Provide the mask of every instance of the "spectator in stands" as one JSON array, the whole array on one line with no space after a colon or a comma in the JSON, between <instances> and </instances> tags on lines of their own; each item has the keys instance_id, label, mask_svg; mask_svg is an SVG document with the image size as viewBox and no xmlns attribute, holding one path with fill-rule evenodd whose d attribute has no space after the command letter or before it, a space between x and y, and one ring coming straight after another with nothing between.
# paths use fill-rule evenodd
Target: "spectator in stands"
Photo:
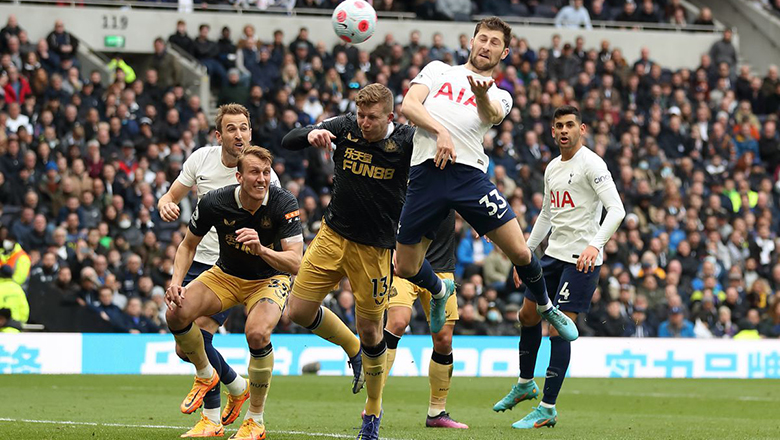
<instances>
[{"instance_id":1,"label":"spectator in stands","mask_svg":"<svg viewBox=\"0 0 780 440\"><path fill-rule=\"evenodd\" d=\"M13 14L9 14L6 24L7 25L0 30L0 53L4 53L6 49L7 43L10 38L14 36L18 36L22 30L18 23L17 17Z\"/></svg>"},{"instance_id":2,"label":"spectator in stands","mask_svg":"<svg viewBox=\"0 0 780 440\"><path fill-rule=\"evenodd\" d=\"M59 19L55 21L54 30L48 35L46 40L50 49L56 53L61 60L69 60L74 59L77 53L79 42L73 35L66 31L63 21Z\"/></svg>"},{"instance_id":3,"label":"spectator in stands","mask_svg":"<svg viewBox=\"0 0 780 440\"><path fill-rule=\"evenodd\" d=\"M150 82L147 75L147 84L144 86L148 89L155 86L165 89L182 84L182 76L181 68L173 55L168 52L164 39L157 37L154 42L154 54L148 59L145 70L148 71L153 69L156 74L156 81Z\"/></svg>"},{"instance_id":4,"label":"spectator in stands","mask_svg":"<svg viewBox=\"0 0 780 440\"><path fill-rule=\"evenodd\" d=\"M21 286L13 279L14 273L13 267L3 264L0 268L0 309L10 309L10 319L23 323L26 323L29 317L30 310L25 293Z\"/></svg>"},{"instance_id":5,"label":"spectator in stands","mask_svg":"<svg viewBox=\"0 0 780 440\"><path fill-rule=\"evenodd\" d=\"M111 287L107 286L101 286L98 291L97 303L89 306L92 311L96 313L105 321L109 323L116 332L132 332L128 325L129 317L118 306L113 303L113 298L114 294Z\"/></svg>"},{"instance_id":6,"label":"spectator in stands","mask_svg":"<svg viewBox=\"0 0 780 440\"><path fill-rule=\"evenodd\" d=\"M716 65L724 62L728 64L730 68L735 69L737 64L737 58L736 49L732 42L733 33L731 29L728 28L724 30L722 39L713 44L710 50L710 56L712 60Z\"/></svg>"},{"instance_id":7,"label":"spectator in stands","mask_svg":"<svg viewBox=\"0 0 780 440\"><path fill-rule=\"evenodd\" d=\"M142 303L141 299L137 298L130 298L128 301L124 311L126 318L124 325L127 328L129 333L156 333L160 331L160 328L151 321L147 316L143 314Z\"/></svg>"},{"instance_id":8,"label":"spectator in stands","mask_svg":"<svg viewBox=\"0 0 780 440\"><path fill-rule=\"evenodd\" d=\"M634 22L638 21L638 15L636 9L636 2L628 1L624 3L622 11L615 17L615 21L622 22Z\"/></svg>"},{"instance_id":9,"label":"spectator in stands","mask_svg":"<svg viewBox=\"0 0 780 440\"><path fill-rule=\"evenodd\" d=\"M693 23L695 25L710 26L714 26L714 22L712 16L712 12L710 8L705 7L700 10L699 15Z\"/></svg>"},{"instance_id":10,"label":"spectator in stands","mask_svg":"<svg viewBox=\"0 0 780 440\"><path fill-rule=\"evenodd\" d=\"M28 254L18 242L15 237L17 236L13 231L9 231L4 225L0 229L0 239L2 239L2 248L0 248L0 265L7 266L12 269L12 280L20 285L26 285L30 274L31 266L31 260ZM26 214L28 217L32 215L32 210L28 209ZM20 228L16 228L17 231L24 232Z\"/></svg>"},{"instance_id":11,"label":"spectator in stands","mask_svg":"<svg viewBox=\"0 0 780 440\"><path fill-rule=\"evenodd\" d=\"M206 67L211 80L212 87L218 90L227 82L227 76L225 68L219 60L219 47L216 42L208 38L210 27L208 24L200 24L198 37L192 43L192 55L202 64Z\"/></svg>"},{"instance_id":12,"label":"spectator in stands","mask_svg":"<svg viewBox=\"0 0 780 440\"><path fill-rule=\"evenodd\" d=\"M695 337L694 332L694 327L691 322L684 318L682 307L672 307L669 312L669 319L661 323L658 333L658 337L665 338L691 338Z\"/></svg>"},{"instance_id":13,"label":"spectator in stands","mask_svg":"<svg viewBox=\"0 0 780 440\"><path fill-rule=\"evenodd\" d=\"M187 26L185 20L178 20L176 26L176 31L170 36L168 40L180 48L186 53L192 55L194 54L194 47L193 40L188 36L187 31Z\"/></svg>"}]
</instances>

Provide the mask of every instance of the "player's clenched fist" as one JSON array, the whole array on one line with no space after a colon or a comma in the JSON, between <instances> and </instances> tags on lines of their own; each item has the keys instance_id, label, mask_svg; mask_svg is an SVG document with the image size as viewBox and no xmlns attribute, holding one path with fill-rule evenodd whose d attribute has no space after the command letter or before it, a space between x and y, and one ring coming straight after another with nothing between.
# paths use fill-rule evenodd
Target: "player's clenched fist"
<instances>
[{"instance_id":1,"label":"player's clenched fist","mask_svg":"<svg viewBox=\"0 0 780 440\"><path fill-rule=\"evenodd\" d=\"M160 215L163 220L167 222L171 222L177 220L180 213L180 209L177 204L173 203L174 202L170 202L163 205L160 209Z\"/></svg>"},{"instance_id":2,"label":"player's clenched fist","mask_svg":"<svg viewBox=\"0 0 780 440\"><path fill-rule=\"evenodd\" d=\"M180 307L184 298L186 287L181 286L172 284L166 291L164 298L166 304L170 310L173 310L176 306Z\"/></svg>"},{"instance_id":3,"label":"player's clenched fist","mask_svg":"<svg viewBox=\"0 0 780 440\"><path fill-rule=\"evenodd\" d=\"M327 149L329 152L332 148L332 141L337 138L329 130L323 129L316 129L311 131L308 135L307 139L310 145L319 148Z\"/></svg>"},{"instance_id":4,"label":"player's clenched fist","mask_svg":"<svg viewBox=\"0 0 780 440\"><path fill-rule=\"evenodd\" d=\"M236 231L236 241L247 246L255 255L261 256L263 251L263 246L259 239L259 237L256 230L251 228L242 228Z\"/></svg>"}]
</instances>

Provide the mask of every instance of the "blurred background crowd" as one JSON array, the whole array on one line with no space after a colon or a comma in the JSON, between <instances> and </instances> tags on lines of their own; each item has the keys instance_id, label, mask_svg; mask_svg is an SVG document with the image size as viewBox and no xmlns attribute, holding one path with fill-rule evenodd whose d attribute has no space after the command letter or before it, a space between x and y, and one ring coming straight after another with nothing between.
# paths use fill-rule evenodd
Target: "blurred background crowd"
<instances>
[{"instance_id":1,"label":"blurred background crowd","mask_svg":"<svg viewBox=\"0 0 780 440\"><path fill-rule=\"evenodd\" d=\"M184 21L154 43L154 53L133 65L114 57L111 79L81 68L74 55L78 40L58 21L48 38L30 42L21 21L12 16L0 31L0 201L2 261L0 281L0 328L21 328L23 323L42 324L47 331L165 332L163 294L171 275L173 258L195 203L195 192L183 202L180 222L162 222L156 205L193 151L216 142L209 104L186 93L170 45L188 53L208 69L216 104L238 102L250 109L254 143L271 149L282 185L298 197L307 244L318 231L333 181L333 162L318 150L290 151L280 149L281 138L293 128L355 110L354 98L359 88L376 81L391 88L399 106L412 78L431 60L460 65L467 60L470 35L461 35L457 46L448 47L439 33L426 42L415 31L401 44L390 34L371 52L344 43L330 47L309 38L307 29L276 31L271 41L260 41L249 22L240 35L202 25L197 35L188 35ZM780 336L780 268L777 256L778 194L780 83L777 66L760 73L740 64L728 30L721 40L683 69L671 70L655 62L649 50L626 54L606 41L589 41L586 33L569 42L556 35L544 47L532 47L519 35L512 38L509 53L495 79L515 99L510 115L483 138L491 160L489 172L528 234L542 206L544 166L558 154L549 130L553 109L566 103L580 107L588 131L585 144L606 159L629 215L605 248L605 262L590 312L579 317L580 333L590 336L773 338ZM492 244L478 237L458 218L457 274L460 315L455 334L517 335L520 291L510 280L511 262ZM631 2L592 0L586 5L543 0L494 0L468 4L469 12L560 17L560 26L589 26L590 20L665 22L680 19L676 0ZM405 10L430 18L457 1L384 2L373 2L378 10ZM353 330L355 319L351 288L346 279L326 302ZM230 332L243 332L244 311L236 308L224 328ZM423 334L429 330L419 307L407 332ZM689 23L712 24L710 12L705 8L698 17L681 16ZM306 332L283 318L277 332ZM298 1L298 6L334 7L335 1ZM396 120L406 122L396 107Z\"/></svg>"}]
</instances>

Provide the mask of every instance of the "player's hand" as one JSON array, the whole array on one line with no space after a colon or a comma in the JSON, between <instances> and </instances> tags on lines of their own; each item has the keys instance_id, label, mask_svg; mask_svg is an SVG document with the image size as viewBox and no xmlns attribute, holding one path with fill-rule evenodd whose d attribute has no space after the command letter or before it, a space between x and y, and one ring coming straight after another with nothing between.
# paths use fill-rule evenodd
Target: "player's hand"
<instances>
[{"instance_id":1,"label":"player's hand","mask_svg":"<svg viewBox=\"0 0 780 440\"><path fill-rule=\"evenodd\" d=\"M479 97L482 97L486 95L490 87L494 84L494 80L490 80L486 81L475 79L471 76L467 76L473 94Z\"/></svg>"},{"instance_id":2,"label":"player's hand","mask_svg":"<svg viewBox=\"0 0 780 440\"><path fill-rule=\"evenodd\" d=\"M483 238L487 243L491 243L491 240L486 236L482 236L482 237L474 230L472 230L473 238L476 239Z\"/></svg>"},{"instance_id":3,"label":"player's hand","mask_svg":"<svg viewBox=\"0 0 780 440\"><path fill-rule=\"evenodd\" d=\"M513 267L513 280L516 288L520 288L521 284L521 281L517 272L516 268Z\"/></svg>"},{"instance_id":4,"label":"player's hand","mask_svg":"<svg viewBox=\"0 0 780 440\"><path fill-rule=\"evenodd\" d=\"M251 228L242 228L236 231L236 240L240 243L246 245L254 254L258 256L262 256L264 247L260 241L256 230Z\"/></svg>"},{"instance_id":5,"label":"player's hand","mask_svg":"<svg viewBox=\"0 0 780 440\"><path fill-rule=\"evenodd\" d=\"M186 291L186 287L178 285L171 284L169 288L166 291L164 298L166 304L170 310L174 310L175 307L181 307Z\"/></svg>"},{"instance_id":6,"label":"player's hand","mask_svg":"<svg viewBox=\"0 0 780 440\"><path fill-rule=\"evenodd\" d=\"M160 215L162 219L166 222L172 222L178 219L180 213L180 209L177 203L169 202L165 204L160 208Z\"/></svg>"},{"instance_id":7,"label":"player's hand","mask_svg":"<svg viewBox=\"0 0 780 440\"><path fill-rule=\"evenodd\" d=\"M332 141L337 137L328 130L324 129L316 129L311 131L308 135L307 139L310 145L319 148L324 149L328 151L332 151Z\"/></svg>"},{"instance_id":8,"label":"player's hand","mask_svg":"<svg viewBox=\"0 0 780 440\"><path fill-rule=\"evenodd\" d=\"M599 254L599 250L593 246L588 246L580 255L577 261L576 266L578 271L586 273L595 271L595 263L597 258Z\"/></svg>"},{"instance_id":9,"label":"player's hand","mask_svg":"<svg viewBox=\"0 0 780 440\"><path fill-rule=\"evenodd\" d=\"M443 169L447 165L448 161L455 163L456 157L455 148L449 133L445 131L437 136L437 147L436 154L434 159L436 167Z\"/></svg>"}]
</instances>

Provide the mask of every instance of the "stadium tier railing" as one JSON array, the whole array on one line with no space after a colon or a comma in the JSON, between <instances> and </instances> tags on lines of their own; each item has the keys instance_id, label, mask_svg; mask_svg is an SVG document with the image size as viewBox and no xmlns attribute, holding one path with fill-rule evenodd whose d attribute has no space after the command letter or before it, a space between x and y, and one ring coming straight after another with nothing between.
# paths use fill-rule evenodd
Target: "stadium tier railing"
<instances>
[{"instance_id":1,"label":"stadium tier railing","mask_svg":"<svg viewBox=\"0 0 780 440\"><path fill-rule=\"evenodd\" d=\"M144 9L181 10L179 3L147 1L101 0L0 0L0 3L29 4L47 4L65 7L98 7L113 8ZM204 7L196 3L192 8L192 12L212 12L238 14L275 14L299 16L330 16L333 10L310 8L296 8L290 11L283 7L277 6L270 6L266 9L237 7L229 4L209 4ZM642 30L648 30L700 32L718 32L724 28L719 22L714 26L707 26L688 24L683 26L666 23L649 23L606 21L592 21L593 28L610 29L621 29L628 28ZM554 19L533 17L511 16L505 16L505 20L510 23L539 26L554 26ZM382 19L411 20L416 19L416 14L408 12L400 12L378 11L377 16ZM473 14L472 20L477 21L486 16Z\"/></svg>"}]
</instances>

